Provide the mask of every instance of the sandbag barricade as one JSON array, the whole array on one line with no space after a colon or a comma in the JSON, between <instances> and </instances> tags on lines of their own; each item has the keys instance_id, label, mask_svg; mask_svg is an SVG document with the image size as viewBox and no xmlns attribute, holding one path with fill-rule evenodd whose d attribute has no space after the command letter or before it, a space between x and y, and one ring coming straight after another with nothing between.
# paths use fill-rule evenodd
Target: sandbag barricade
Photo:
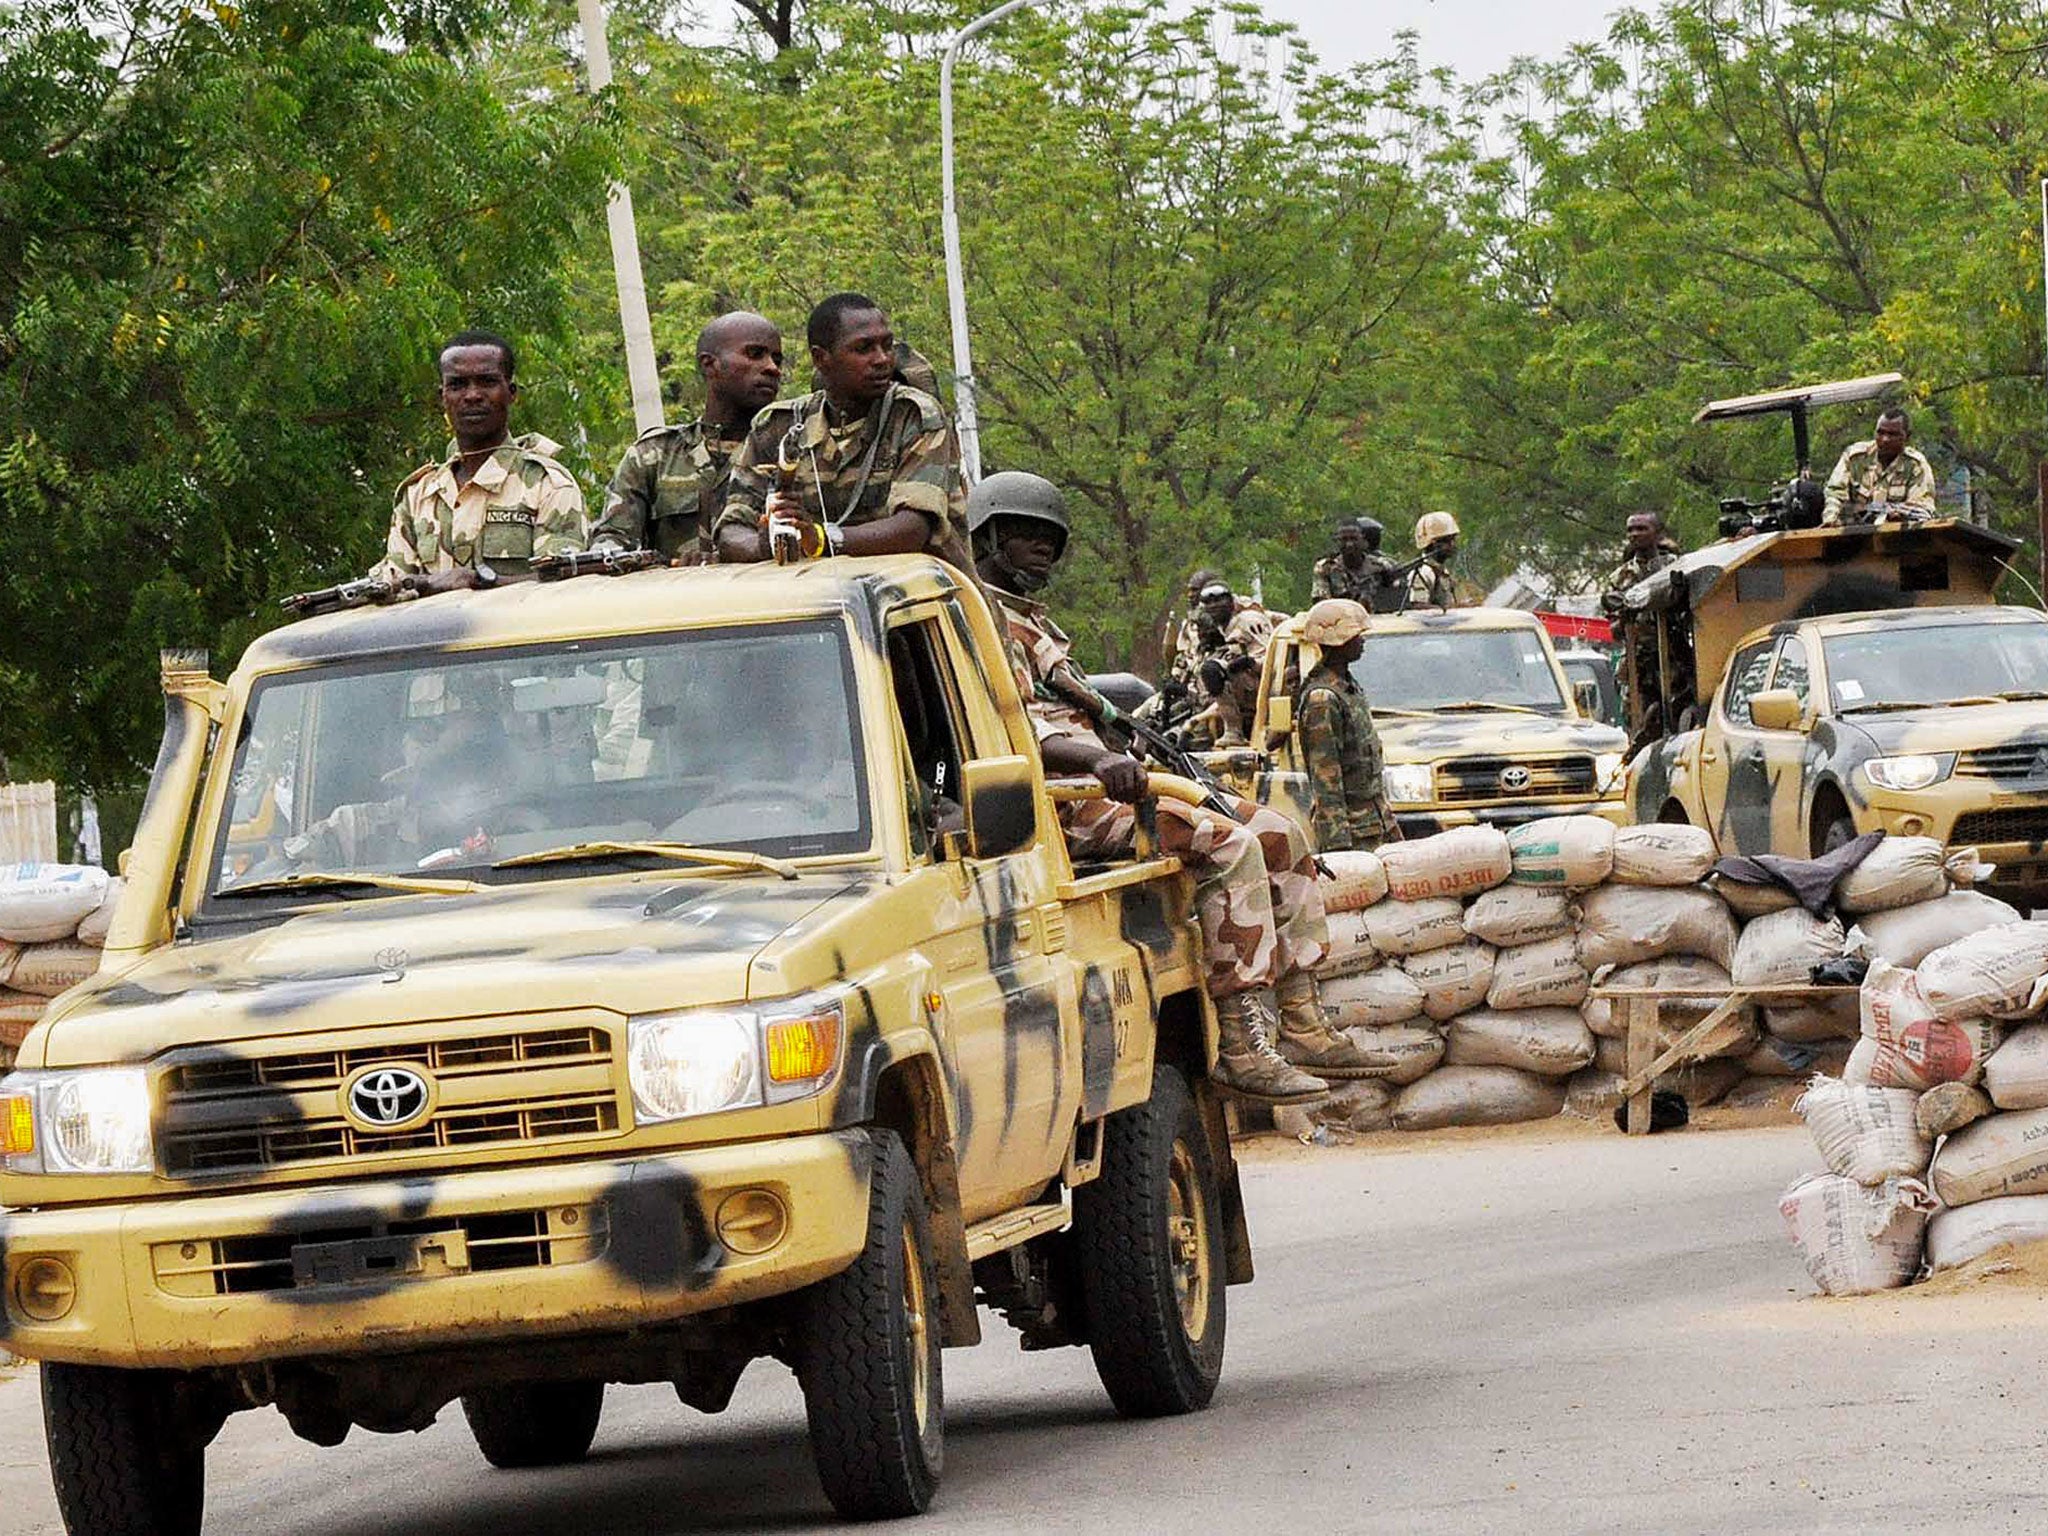
<instances>
[{"instance_id":1,"label":"sandbag barricade","mask_svg":"<svg viewBox=\"0 0 2048 1536\"><path fill-rule=\"evenodd\" d=\"M100 955L125 883L96 867L32 863L0 867L0 1070L11 1065L16 1051L55 997L92 975L100 964Z\"/></svg>"}]
</instances>

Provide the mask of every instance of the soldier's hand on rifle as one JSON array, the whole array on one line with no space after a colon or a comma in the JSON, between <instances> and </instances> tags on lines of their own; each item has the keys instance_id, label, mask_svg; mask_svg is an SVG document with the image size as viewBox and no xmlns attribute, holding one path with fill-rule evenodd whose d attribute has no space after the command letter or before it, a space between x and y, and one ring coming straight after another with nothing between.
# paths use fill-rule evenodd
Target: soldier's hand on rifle
<instances>
[{"instance_id":1,"label":"soldier's hand on rifle","mask_svg":"<svg viewBox=\"0 0 2048 1536\"><path fill-rule=\"evenodd\" d=\"M1110 799L1125 803L1135 803L1144 797L1148 784L1148 776L1142 765L1128 755L1104 750L1090 769Z\"/></svg>"}]
</instances>

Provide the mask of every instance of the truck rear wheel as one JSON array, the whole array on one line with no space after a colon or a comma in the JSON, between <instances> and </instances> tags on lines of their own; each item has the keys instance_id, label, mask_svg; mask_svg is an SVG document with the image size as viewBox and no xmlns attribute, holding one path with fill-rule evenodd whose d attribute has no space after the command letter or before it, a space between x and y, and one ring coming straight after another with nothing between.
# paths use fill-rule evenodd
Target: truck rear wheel
<instances>
[{"instance_id":1,"label":"truck rear wheel","mask_svg":"<svg viewBox=\"0 0 2048 1536\"><path fill-rule=\"evenodd\" d=\"M804 1395L813 1454L824 1491L840 1515L855 1519L890 1518L922 1513L931 1503L943 1465L943 1395L937 1284L924 1194L915 1165L895 1132L876 1129L866 1244L850 1268L813 1286L805 1298L796 1370Z\"/></svg>"},{"instance_id":2,"label":"truck rear wheel","mask_svg":"<svg viewBox=\"0 0 2048 1536\"><path fill-rule=\"evenodd\" d=\"M462 1410L480 1452L494 1468L515 1469L567 1465L584 1459L594 1439L602 1413L604 1382L528 1382L480 1389L461 1397Z\"/></svg>"},{"instance_id":3,"label":"truck rear wheel","mask_svg":"<svg viewBox=\"0 0 2048 1536\"><path fill-rule=\"evenodd\" d=\"M1150 1099L1115 1114L1107 1121L1102 1175L1074 1192L1075 1225L1091 1350L1099 1376L1119 1412L1132 1418L1183 1414L1208 1406L1222 1371L1226 1321L1221 1198L1211 1148L1189 1085L1175 1068L1157 1066Z\"/></svg>"},{"instance_id":4,"label":"truck rear wheel","mask_svg":"<svg viewBox=\"0 0 2048 1536\"><path fill-rule=\"evenodd\" d=\"M66 1530L98 1536L198 1536L204 1504L204 1446L191 1436L161 1372L47 1363L41 1371L46 1436L56 1497Z\"/></svg>"}]
</instances>

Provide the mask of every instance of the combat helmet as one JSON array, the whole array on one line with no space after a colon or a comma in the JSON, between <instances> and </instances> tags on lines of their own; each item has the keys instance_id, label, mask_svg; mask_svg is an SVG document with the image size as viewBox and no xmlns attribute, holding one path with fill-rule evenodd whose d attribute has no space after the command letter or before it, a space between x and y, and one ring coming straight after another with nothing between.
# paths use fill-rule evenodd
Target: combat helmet
<instances>
[{"instance_id":1,"label":"combat helmet","mask_svg":"<svg viewBox=\"0 0 2048 1536\"><path fill-rule=\"evenodd\" d=\"M1056 558L1064 553L1071 527L1064 497L1057 487L1044 477L1025 471L1005 470L986 476L972 489L967 502L968 532L980 542L988 525L997 517L1023 518L1045 523L1059 530Z\"/></svg>"},{"instance_id":2,"label":"combat helmet","mask_svg":"<svg viewBox=\"0 0 2048 1536\"><path fill-rule=\"evenodd\" d=\"M1366 608L1355 600L1332 598L1317 601L1304 616L1301 634L1304 642L1321 647L1341 646L1370 629L1370 615Z\"/></svg>"},{"instance_id":3,"label":"combat helmet","mask_svg":"<svg viewBox=\"0 0 2048 1536\"><path fill-rule=\"evenodd\" d=\"M1438 511L1428 513L1419 518L1414 528L1414 543L1416 548L1424 549L1446 538L1459 536L1461 530L1454 516L1450 512Z\"/></svg>"}]
</instances>

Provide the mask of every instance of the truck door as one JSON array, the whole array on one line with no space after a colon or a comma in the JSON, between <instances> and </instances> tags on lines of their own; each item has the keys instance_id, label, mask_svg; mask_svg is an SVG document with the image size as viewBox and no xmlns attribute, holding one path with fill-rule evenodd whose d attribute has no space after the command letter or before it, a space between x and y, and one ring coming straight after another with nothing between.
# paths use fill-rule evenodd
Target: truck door
<instances>
[{"instance_id":1,"label":"truck door","mask_svg":"<svg viewBox=\"0 0 2048 1536\"><path fill-rule=\"evenodd\" d=\"M1768 687L1781 640L1767 637L1741 649L1731 658L1723 688L1703 733L1700 752L1702 795L1722 852L1805 854L1804 840L1788 829L1795 824L1804 736L1797 731L1767 731L1757 727L1750 716L1749 701Z\"/></svg>"},{"instance_id":2,"label":"truck door","mask_svg":"<svg viewBox=\"0 0 2048 1536\"><path fill-rule=\"evenodd\" d=\"M940 604L924 604L898 615L888 624L887 645L914 823L910 835L923 860L910 878L929 887L935 920L927 949L943 1004L933 1024L956 1094L959 1171L966 1217L970 1221L1012 1205L1045 1184L1063 1160L1081 1086L1065 1070L1078 1017L1070 987L1047 952L1055 935L1045 922L1056 876L1043 837L1001 858L969 859L958 836L960 766L978 756L1005 756L1012 750L980 676L962 655Z\"/></svg>"}]
</instances>

